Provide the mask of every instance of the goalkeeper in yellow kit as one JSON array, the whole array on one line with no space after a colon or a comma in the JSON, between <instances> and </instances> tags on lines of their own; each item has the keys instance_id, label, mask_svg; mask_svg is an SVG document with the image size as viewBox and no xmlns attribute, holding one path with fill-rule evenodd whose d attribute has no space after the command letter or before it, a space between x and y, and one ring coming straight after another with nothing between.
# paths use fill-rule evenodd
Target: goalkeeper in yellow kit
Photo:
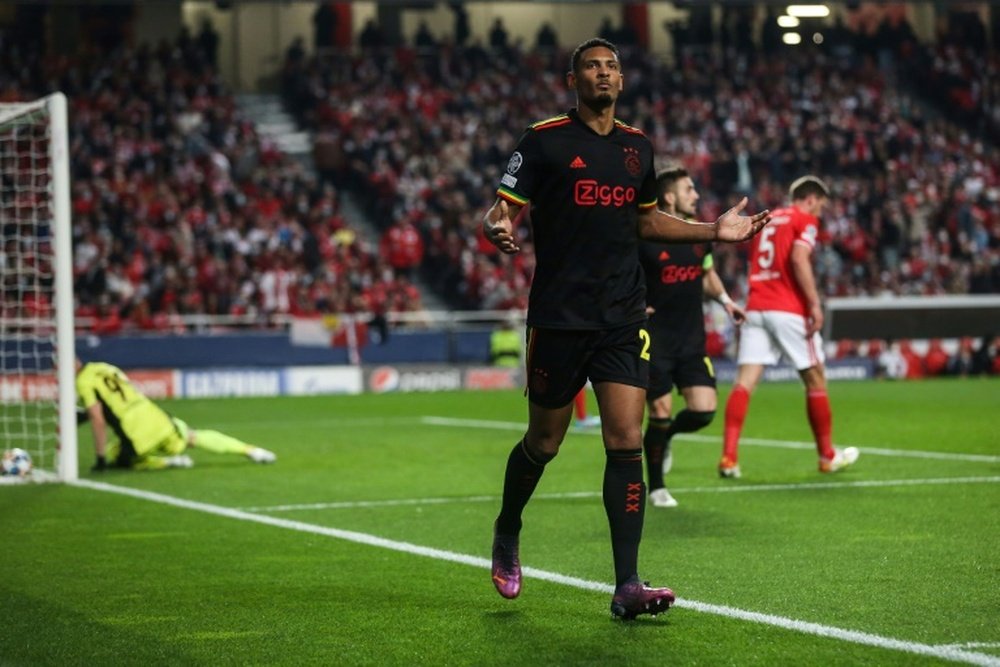
<instances>
[{"instance_id":1,"label":"goalkeeper in yellow kit","mask_svg":"<svg viewBox=\"0 0 1000 667\"><path fill-rule=\"evenodd\" d=\"M157 470L172 467L192 467L193 461L184 453L188 447L195 447L218 453L243 455L256 463L273 463L276 459L275 454L265 449L251 445L217 431L191 428L183 421L170 415L135 388L122 370L110 364L99 362L82 363L76 359L76 392L83 407L79 421L90 421L97 460L92 470L99 471L113 467L137 470Z\"/></svg>"}]
</instances>

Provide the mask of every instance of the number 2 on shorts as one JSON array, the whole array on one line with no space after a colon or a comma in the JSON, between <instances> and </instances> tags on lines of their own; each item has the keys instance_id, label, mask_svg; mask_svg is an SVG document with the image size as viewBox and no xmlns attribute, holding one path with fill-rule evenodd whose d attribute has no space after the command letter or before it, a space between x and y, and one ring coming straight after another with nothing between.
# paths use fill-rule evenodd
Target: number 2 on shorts
<instances>
[{"instance_id":1,"label":"number 2 on shorts","mask_svg":"<svg viewBox=\"0 0 1000 667\"><path fill-rule=\"evenodd\" d=\"M648 332L643 328L639 328L639 336L643 343L643 347L640 353L640 358L649 362L650 356L649 351L651 343L651 338Z\"/></svg>"}]
</instances>

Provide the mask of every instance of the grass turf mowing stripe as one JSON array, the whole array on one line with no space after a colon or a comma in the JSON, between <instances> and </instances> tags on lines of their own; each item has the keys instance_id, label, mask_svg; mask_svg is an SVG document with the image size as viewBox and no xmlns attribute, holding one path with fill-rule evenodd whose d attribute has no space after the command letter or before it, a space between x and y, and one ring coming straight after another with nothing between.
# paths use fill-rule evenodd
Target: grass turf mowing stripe
<instances>
[{"instance_id":1,"label":"grass turf mowing stripe","mask_svg":"<svg viewBox=\"0 0 1000 667\"><path fill-rule=\"evenodd\" d=\"M679 487L672 490L673 494L698 493L715 493L833 489L844 488L871 488L952 484L1000 483L1000 475L999 476L967 477L856 481L852 482L829 482L794 484L735 485L700 487ZM353 501L325 502L268 506L245 507L240 509L250 512L271 512L334 509L348 509L415 505L434 505L456 503L499 502L501 497L497 495L466 496L394 499L377 501ZM569 492L533 495L533 499L563 499L600 497L602 492Z\"/></svg>"},{"instance_id":2,"label":"grass turf mowing stripe","mask_svg":"<svg viewBox=\"0 0 1000 667\"><path fill-rule=\"evenodd\" d=\"M335 538L368 546L372 546L490 570L491 562L487 559L380 537L373 535L273 517L201 502L188 500L167 495L87 480L77 480L70 485L103 492L119 494L153 502L238 520ZM763 624L807 634L859 644L986 667L1000 667L1000 658L951 646L936 646L887 637L720 605L716 605L678 598L675 606L695 611ZM596 592L612 594L614 589L610 585L528 567L524 567L522 572L527 577Z\"/></svg>"},{"instance_id":3,"label":"grass turf mowing stripe","mask_svg":"<svg viewBox=\"0 0 1000 667\"><path fill-rule=\"evenodd\" d=\"M993 463L1000 463L1000 456L896 449L862 446L857 447L864 453L884 456ZM501 430L522 431L526 430L526 423L485 420L465 419L434 416L426 416L421 418L422 423L439 426L460 427ZM791 441L757 438L740 438L740 444L791 449L802 449L815 450L816 446L814 442ZM721 443L721 437L690 434L677 434L674 438L702 442ZM573 433L600 435L599 429L587 430L570 428ZM841 447L849 446L841 443L836 444Z\"/></svg>"}]
</instances>

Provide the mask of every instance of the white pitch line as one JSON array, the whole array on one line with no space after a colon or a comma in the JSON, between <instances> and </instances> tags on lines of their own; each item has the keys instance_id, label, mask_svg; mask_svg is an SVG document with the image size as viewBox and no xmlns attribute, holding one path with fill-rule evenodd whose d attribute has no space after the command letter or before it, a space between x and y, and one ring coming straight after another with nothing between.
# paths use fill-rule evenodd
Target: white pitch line
<instances>
[{"instance_id":1,"label":"white pitch line","mask_svg":"<svg viewBox=\"0 0 1000 667\"><path fill-rule=\"evenodd\" d=\"M732 485L722 486L680 487L671 489L672 494L701 493L728 493L739 492L807 490L854 488L871 488L952 484L1000 483L1000 475L979 477L964 477L882 480L865 480L849 482L828 482L793 484ZM365 501L343 501L247 507L241 509L250 512L275 512L332 509L347 509L463 503L496 502L500 500L499 495L478 495L472 496L414 498ZM534 494L533 499L571 499L600 497L601 491Z\"/></svg>"},{"instance_id":2,"label":"white pitch line","mask_svg":"<svg viewBox=\"0 0 1000 667\"><path fill-rule=\"evenodd\" d=\"M459 503L496 502L500 500L499 495L479 495L469 496L417 498L395 499L375 501L343 501L249 507L241 508L245 511L254 512L271 512L334 509L347 509L423 505L437 505ZM571 493L537 494L532 498L551 499L580 498L589 498L599 496L599 492L569 492Z\"/></svg>"},{"instance_id":3,"label":"white pitch line","mask_svg":"<svg viewBox=\"0 0 1000 667\"><path fill-rule=\"evenodd\" d=\"M428 498L419 498L397 499L377 501L356 501L324 502L268 506L246 507L241 509L250 512L314 510L329 509L350 509L395 506L422 505L450 504L457 502L466 502L471 503L496 501L500 496L487 496L476 496Z\"/></svg>"},{"instance_id":4,"label":"white pitch line","mask_svg":"<svg viewBox=\"0 0 1000 667\"><path fill-rule=\"evenodd\" d=\"M87 480L78 480L69 484L74 486L123 495L158 503L228 518L324 536L351 542L490 570L492 561L484 558L384 538L373 535L273 517L147 491ZM867 633L730 607L683 599L678 599L674 606L695 611L748 621L802 633L880 648L986 667L1000 667L1000 658L949 646L935 646ZM524 566L523 576L586 590L613 594L613 587L607 584Z\"/></svg>"},{"instance_id":5,"label":"white pitch line","mask_svg":"<svg viewBox=\"0 0 1000 667\"><path fill-rule=\"evenodd\" d=\"M863 453L884 456L994 463L1000 463L1000 456L958 453L894 449L877 447L857 446ZM515 431L524 431L527 423L429 416L423 416L420 421L429 425ZM815 450L815 443L811 442L755 438L740 438L740 444L790 449L800 449ZM691 434L677 434L677 439L701 442L721 443L720 437ZM600 435L600 430L573 431L572 433ZM848 446L840 443L839 446Z\"/></svg>"}]
</instances>

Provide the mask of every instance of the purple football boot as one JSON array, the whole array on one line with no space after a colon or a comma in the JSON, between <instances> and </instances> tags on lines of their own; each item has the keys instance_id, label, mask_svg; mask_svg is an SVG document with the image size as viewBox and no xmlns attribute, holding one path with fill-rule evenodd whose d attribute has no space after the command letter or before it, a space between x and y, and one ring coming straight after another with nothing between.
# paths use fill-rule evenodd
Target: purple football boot
<instances>
[{"instance_id":1,"label":"purple football boot","mask_svg":"<svg viewBox=\"0 0 1000 667\"><path fill-rule=\"evenodd\" d=\"M611 604L611 612L613 616L626 620L632 620L641 614L649 614L653 616L668 610L675 600L675 596L672 590L668 588L652 588L637 579L633 579L622 584L616 588Z\"/></svg>"},{"instance_id":2,"label":"purple football boot","mask_svg":"<svg viewBox=\"0 0 1000 667\"><path fill-rule=\"evenodd\" d=\"M521 588L521 568L519 560L519 536L498 534L494 527L494 538L492 550L492 580L499 594L505 598L512 599L519 595Z\"/></svg>"}]
</instances>

